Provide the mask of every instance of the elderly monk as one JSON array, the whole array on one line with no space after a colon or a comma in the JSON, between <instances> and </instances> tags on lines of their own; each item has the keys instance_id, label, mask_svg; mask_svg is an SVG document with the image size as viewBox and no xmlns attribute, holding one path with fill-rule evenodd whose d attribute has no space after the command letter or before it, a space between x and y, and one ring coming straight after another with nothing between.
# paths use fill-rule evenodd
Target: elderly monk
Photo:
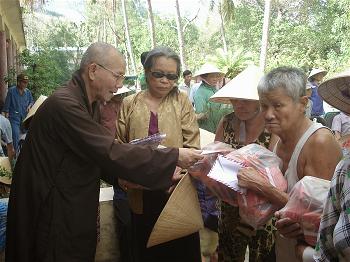
<instances>
[{"instance_id":1,"label":"elderly monk","mask_svg":"<svg viewBox=\"0 0 350 262\"><path fill-rule=\"evenodd\" d=\"M122 56L113 46L103 43L94 43L84 53L79 69L67 85L56 90L40 107L32 120L29 132L15 168L9 203L7 231L6 261L32 262L37 261L79 261L83 262L94 261L96 242L96 225L100 178L114 185L119 177L152 189L165 189L172 185L173 175L176 165L185 168L202 157L192 149L177 149L173 148L154 150L149 147L118 144L108 130L99 124L99 102L109 101L122 85L125 71L125 62Z\"/></svg>"}]
</instances>

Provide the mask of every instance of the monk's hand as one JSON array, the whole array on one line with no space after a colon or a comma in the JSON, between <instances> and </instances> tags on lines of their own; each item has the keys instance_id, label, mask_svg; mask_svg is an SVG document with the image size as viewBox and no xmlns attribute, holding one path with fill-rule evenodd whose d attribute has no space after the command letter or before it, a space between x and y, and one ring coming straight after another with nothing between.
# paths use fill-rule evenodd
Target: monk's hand
<instances>
[{"instance_id":1,"label":"monk's hand","mask_svg":"<svg viewBox=\"0 0 350 262\"><path fill-rule=\"evenodd\" d=\"M287 238L302 239L303 237L303 232L301 227L299 223L292 221L290 218L286 217L282 217L282 215L280 211L276 211L275 213L275 217L277 218L276 224L275 225L278 231L281 236Z\"/></svg>"},{"instance_id":2,"label":"monk's hand","mask_svg":"<svg viewBox=\"0 0 350 262\"><path fill-rule=\"evenodd\" d=\"M199 150L184 148L179 148L179 153L177 165L178 166L184 169L186 169L193 165L198 161L204 158L203 157L201 154L201 151Z\"/></svg>"}]
</instances>

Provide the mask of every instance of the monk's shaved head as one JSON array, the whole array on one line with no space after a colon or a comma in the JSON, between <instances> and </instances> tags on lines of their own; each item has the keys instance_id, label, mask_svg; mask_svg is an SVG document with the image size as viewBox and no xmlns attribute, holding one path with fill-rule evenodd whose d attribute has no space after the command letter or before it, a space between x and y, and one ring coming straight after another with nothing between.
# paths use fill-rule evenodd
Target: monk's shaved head
<instances>
[{"instance_id":1,"label":"monk's shaved head","mask_svg":"<svg viewBox=\"0 0 350 262\"><path fill-rule=\"evenodd\" d=\"M123 55L113 46L109 44L101 42L97 42L90 45L83 55L80 65L80 69L83 70L90 64L92 63L96 63L101 64L106 66L110 65L113 61L115 59L119 59L123 60Z\"/></svg>"}]
</instances>

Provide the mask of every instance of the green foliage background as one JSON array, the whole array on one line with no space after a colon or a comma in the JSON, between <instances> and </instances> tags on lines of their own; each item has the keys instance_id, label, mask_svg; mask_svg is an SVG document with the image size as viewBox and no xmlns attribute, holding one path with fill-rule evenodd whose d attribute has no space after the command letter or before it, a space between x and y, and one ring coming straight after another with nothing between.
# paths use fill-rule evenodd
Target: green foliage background
<instances>
[{"instance_id":1,"label":"green foliage background","mask_svg":"<svg viewBox=\"0 0 350 262\"><path fill-rule=\"evenodd\" d=\"M24 15L26 36L30 51L26 50L21 54L20 58L31 78L30 87L36 97L42 94L48 95L57 87L69 79L72 73L78 66L82 53L89 44L96 41L104 41L115 45L125 56L129 62L126 47L126 40L120 1L91 0L86 2L85 19L84 23L78 24L62 20L59 16L52 14L54 19L45 19L37 13L28 10ZM267 65L267 70L283 65L300 66L307 74L312 67L323 67L329 71L328 77L350 65L350 0L311 0L307 1L293 0L288 1L280 0L274 0L272 4ZM259 58L264 9L263 1L257 0L242 0L235 3L234 8L229 10L232 14L225 24L226 36L229 50L227 54L222 52L223 45L217 19L218 13L210 12L206 23L202 24L191 22L184 31L186 64L193 72L197 69L206 61L214 62L226 72L229 77L233 77L249 63L258 64ZM132 45L137 66L138 74L143 70L139 58L141 53L151 48L146 2L142 0L126 1ZM169 46L179 53L179 47L175 19L175 15L165 17L155 13L155 28L157 45ZM213 3L220 4L222 0L214 0ZM183 16L182 21L186 23L187 19Z\"/></svg>"}]
</instances>

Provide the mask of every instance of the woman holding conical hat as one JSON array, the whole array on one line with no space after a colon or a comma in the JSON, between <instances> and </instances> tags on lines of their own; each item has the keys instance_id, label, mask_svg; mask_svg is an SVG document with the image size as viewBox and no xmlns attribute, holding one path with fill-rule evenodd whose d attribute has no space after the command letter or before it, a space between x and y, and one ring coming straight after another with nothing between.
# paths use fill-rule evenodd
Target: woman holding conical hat
<instances>
[{"instance_id":1,"label":"woman holding conical hat","mask_svg":"<svg viewBox=\"0 0 350 262\"><path fill-rule=\"evenodd\" d=\"M231 103L235 111L223 117L220 122L216 132L216 141L221 141L226 143L237 149L251 143L256 143L268 148L271 140L271 134L266 132L264 126L264 119L260 113L259 98L257 88L260 79L264 74L257 66L249 66L209 99L219 103ZM274 239L273 234L274 228L270 220L263 229L255 230L248 225L242 222L239 215L239 208L222 202L221 205L221 215L219 221L219 261L244 261L247 246L249 246L249 255L250 261L264 261L270 257L274 252Z\"/></svg>"},{"instance_id":2,"label":"woman holding conical hat","mask_svg":"<svg viewBox=\"0 0 350 262\"><path fill-rule=\"evenodd\" d=\"M194 101L195 110L199 126L199 127L213 133L214 134L221 117L221 104L215 102L209 101L209 98L217 92L217 88L225 75L215 66L211 64L206 63L196 72L194 76L198 76L202 79L202 83L198 88L193 97Z\"/></svg>"},{"instance_id":3,"label":"woman holding conical hat","mask_svg":"<svg viewBox=\"0 0 350 262\"><path fill-rule=\"evenodd\" d=\"M198 149L200 142L198 126L193 108L187 94L179 91L176 84L180 74L181 64L179 56L168 47L157 47L149 52L144 64L143 64L148 88L125 98L121 108L117 129L117 137L120 142L127 143L133 140L160 133L167 135L161 143L162 146L171 147L182 147ZM147 190L134 185L133 189L129 183L122 187L127 191L131 212L132 241L133 245L132 250L135 262L147 261L158 262L169 261L196 262L201 261L200 252L199 234L196 232L184 237L170 241L166 243L147 248L147 243L154 226L170 196L168 190Z\"/></svg>"},{"instance_id":4,"label":"woman holding conical hat","mask_svg":"<svg viewBox=\"0 0 350 262\"><path fill-rule=\"evenodd\" d=\"M315 253L313 257L315 261L350 261L350 194L350 156L346 155L338 164L334 172L328 197L326 201L321 219L317 244ZM343 112L350 114L350 69L337 76L326 81L319 86L319 95L329 104Z\"/></svg>"}]
</instances>

